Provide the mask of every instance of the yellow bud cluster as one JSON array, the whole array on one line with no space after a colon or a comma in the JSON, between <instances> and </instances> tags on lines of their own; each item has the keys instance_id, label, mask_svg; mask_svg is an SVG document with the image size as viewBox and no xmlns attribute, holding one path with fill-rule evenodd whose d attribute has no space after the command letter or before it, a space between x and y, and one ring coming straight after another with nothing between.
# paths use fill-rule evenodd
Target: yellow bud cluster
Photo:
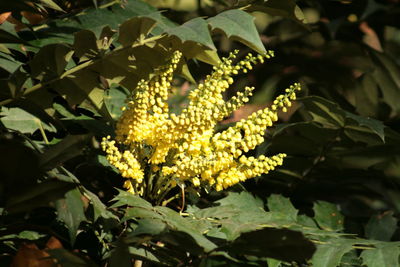
<instances>
[{"instance_id":1,"label":"yellow bud cluster","mask_svg":"<svg viewBox=\"0 0 400 267\"><path fill-rule=\"evenodd\" d=\"M125 182L124 187L128 189L128 191L134 193L135 189L132 183L132 181L135 185L139 185L143 183L144 173L138 160L135 151L131 149L129 150L125 150L122 154L119 150L115 145L116 141L110 140L111 136L104 137L101 143L103 151L105 151L107 155L106 157L109 162L117 168L120 172L122 177L129 179Z\"/></svg>"},{"instance_id":2,"label":"yellow bud cluster","mask_svg":"<svg viewBox=\"0 0 400 267\"><path fill-rule=\"evenodd\" d=\"M225 102L223 94L233 82L233 76L251 70L253 65L273 56L273 52L255 56L248 54L246 58L234 64L238 51L235 51L221 61L197 88L190 93L188 106L179 114L170 113L167 102L174 71L182 56L181 52L174 52L166 65L157 69L150 79L140 81L127 103L123 113L117 124L115 141L108 137L103 139L102 145L110 163L116 167L127 180L124 186L130 191L141 194L149 188L156 194L185 181L191 181L194 186L206 185L212 186L217 190L221 190L248 179L267 173L282 164L285 154L280 154L270 157L261 156L257 158L242 155L264 142L265 130L278 120L278 110L286 111L296 97L296 91L300 89L300 84L295 84L286 90L285 94L278 96L270 108L257 111L224 131L215 133L217 123L248 102L254 88L249 86ZM158 178L147 181L144 177L154 177L155 174ZM126 149L121 153L118 147Z\"/></svg>"}]
</instances>

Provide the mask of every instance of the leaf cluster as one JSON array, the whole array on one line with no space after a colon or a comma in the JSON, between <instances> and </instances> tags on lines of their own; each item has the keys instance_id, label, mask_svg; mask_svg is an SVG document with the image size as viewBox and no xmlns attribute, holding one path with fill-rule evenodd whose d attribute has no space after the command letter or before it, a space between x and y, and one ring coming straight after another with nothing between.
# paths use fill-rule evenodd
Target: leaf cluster
<instances>
[{"instance_id":1,"label":"leaf cluster","mask_svg":"<svg viewBox=\"0 0 400 267\"><path fill-rule=\"evenodd\" d=\"M27 266L29 261L44 265L56 262L61 266L130 266L140 263L144 266L399 266L399 188L400 130L399 23L397 18L400 8L394 1L239 0L179 1L138 0L120 1L17 0L0 2L0 213L0 265ZM185 200L172 198L165 202L169 206L155 206L141 198L120 190L123 181L116 170L108 164L99 148L101 137L111 135L125 100L140 79L146 78L175 50L180 50L185 57L178 65L179 73L172 89L177 94L170 103L177 112L185 104L184 95L190 86L182 80L196 83L219 60L219 56L239 47L243 54L251 50L262 53L266 47L275 51L276 58L247 75L239 76L232 89L232 94L246 85L254 85L257 89L252 102L226 120L221 128L270 103L281 89L298 80L303 86L303 95L286 115L281 114L279 125L266 133L268 141L250 155L285 153L289 155L283 166L267 176L251 180L224 193L206 192L188 187Z\"/></svg>"}]
</instances>

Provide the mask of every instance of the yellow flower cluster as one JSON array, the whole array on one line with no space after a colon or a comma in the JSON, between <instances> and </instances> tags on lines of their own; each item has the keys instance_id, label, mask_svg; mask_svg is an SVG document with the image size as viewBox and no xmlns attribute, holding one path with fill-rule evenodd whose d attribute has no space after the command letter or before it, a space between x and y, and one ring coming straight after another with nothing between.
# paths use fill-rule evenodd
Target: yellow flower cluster
<instances>
[{"instance_id":1,"label":"yellow flower cluster","mask_svg":"<svg viewBox=\"0 0 400 267\"><path fill-rule=\"evenodd\" d=\"M125 186L130 192L142 194L146 191L150 194L158 194L188 180L196 186L203 184L212 186L217 190L222 190L239 182L268 172L281 164L286 155L282 153L271 157L260 156L256 158L242 155L263 142L265 130L278 120L278 110L286 111L296 97L296 91L301 89L297 83L287 89L284 95L278 96L271 107L256 112L222 132L215 133L216 124L248 101L254 88L248 87L227 101L223 99L223 94L233 82L232 76L249 71L255 63L263 63L265 58L273 57L273 53L269 51L263 55L254 56L250 54L234 65L233 61L236 57L237 51L231 53L229 57L223 59L196 89L189 94L189 105L178 114L170 113L167 102L174 71L179 63L182 54L177 50L166 65L157 69L148 80L141 80L128 101L123 113L117 124L115 141L108 137L103 139L102 146L110 163L116 167L127 180Z\"/></svg>"}]
</instances>

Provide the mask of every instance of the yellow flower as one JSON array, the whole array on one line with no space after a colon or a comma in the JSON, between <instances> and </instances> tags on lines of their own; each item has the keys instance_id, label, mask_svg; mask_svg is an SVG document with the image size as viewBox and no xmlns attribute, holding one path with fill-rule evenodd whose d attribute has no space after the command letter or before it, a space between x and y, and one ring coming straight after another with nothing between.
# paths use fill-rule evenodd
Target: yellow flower
<instances>
[{"instance_id":1,"label":"yellow flower","mask_svg":"<svg viewBox=\"0 0 400 267\"><path fill-rule=\"evenodd\" d=\"M179 51L176 51L166 65L156 69L150 80L141 80L123 109L123 113L117 124L115 141L108 137L103 139L102 146L107 155L107 160L120 171L122 176L128 179L123 186L131 192L157 199L157 195L163 196L170 189L189 180L195 186L212 186L217 190L221 190L246 180L269 172L282 163L286 155L282 153L271 157L261 156L257 158L242 155L264 142L264 131L278 120L278 110L286 111L291 105L291 100L296 100L296 91L300 89L300 85L296 83L286 90L284 94L277 97L270 108L257 111L224 131L215 133L217 123L248 102L254 88L249 86L225 102L223 94L233 82L233 76L251 70L253 65L273 56L271 50L263 55L254 56L250 54L234 65L233 61L236 57L237 51L231 53L229 57L223 59L197 88L189 93L189 105L178 114L170 113L167 102L173 76L182 55Z\"/></svg>"}]
</instances>

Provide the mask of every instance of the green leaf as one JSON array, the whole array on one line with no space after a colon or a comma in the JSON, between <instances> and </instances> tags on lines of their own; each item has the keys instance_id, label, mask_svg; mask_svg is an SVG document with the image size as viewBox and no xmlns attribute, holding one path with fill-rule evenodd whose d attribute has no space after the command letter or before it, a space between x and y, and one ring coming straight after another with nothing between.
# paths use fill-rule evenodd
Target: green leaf
<instances>
[{"instance_id":1,"label":"green leaf","mask_svg":"<svg viewBox=\"0 0 400 267\"><path fill-rule=\"evenodd\" d=\"M40 0L41 3L45 6L55 10L63 12L63 9L59 7L56 3L51 0Z\"/></svg>"},{"instance_id":2,"label":"green leaf","mask_svg":"<svg viewBox=\"0 0 400 267\"><path fill-rule=\"evenodd\" d=\"M85 190L85 195L89 200L93 208L94 215L93 222L98 221L96 220L100 217L107 219L111 218L116 219L118 219L118 217L108 210L104 203L100 200L98 196L86 189Z\"/></svg>"},{"instance_id":3,"label":"green leaf","mask_svg":"<svg viewBox=\"0 0 400 267\"><path fill-rule=\"evenodd\" d=\"M111 255L109 259L109 266L112 267L125 267L132 266L132 257L129 251L130 247L125 242L118 240L115 245L117 246L111 251Z\"/></svg>"},{"instance_id":4,"label":"green leaf","mask_svg":"<svg viewBox=\"0 0 400 267\"><path fill-rule=\"evenodd\" d=\"M366 129L367 129L379 137L383 142L385 141L384 130L385 126L382 122L371 118L368 118L353 114L342 109L335 103L318 96L311 96L302 98L302 101L306 108L307 113L309 113L313 120L320 123L325 126L329 128L339 128L351 126L355 124Z\"/></svg>"},{"instance_id":5,"label":"green leaf","mask_svg":"<svg viewBox=\"0 0 400 267\"><path fill-rule=\"evenodd\" d=\"M60 181L55 179L47 180L41 183L22 189L18 193L14 194L7 200L6 205L8 212L12 213L16 213L25 211L29 211L35 208L48 206L50 202L63 198L64 195L71 190L77 186L72 183Z\"/></svg>"},{"instance_id":6,"label":"green leaf","mask_svg":"<svg viewBox=\"0 0 400 267\"><path fill-rule=\"evenodd\" d=\"M124 47L129 46L136 42L140 42L140 41L145 39L145 38L151 31L156 25L156 20L150 17L135 17L130 19L126 21L120 26L119 31L119 37L117 41L123 45Z\"/></svg>"},{"instance_id":7,"label":"green leaf","mask_svg":"<svg viewBox=\"0 0 400 267\"><path fill-rule=\"evenodd\" d=\"M159 219L150 218L146 218L138 221L138 224L134 231L125 238L125 241L130 242L131 242L130 238L133 236L144 235L157 235L161 233L166 230L167 226L163 221Z\"/></svg>"},{"instance_id":8,"label":"green leaf","mask_svg":"<svg viewBox=\"0 0 400 267\"><path fill-rule=\"evenodd\" d=\"M27 133L32 134L41 127L45 130L51 131L51 132L55 131L55 128L47 124L43 123L40 119L33 115L19 108L10 108L2 107L0 114L1 117L0 120L3 125L8 128L23 133Z\"/></svg>"},{"instance_id":9,"label":"green leaf","mask_svg":"<svg viewBox=\"0 0 400 267\"><path fill-rule=\"evenodd\" d=\"M215 202L221 205L222 206L234 205L235 209L241 210L252 211L259 211L257 212L265 211L264 208L264 204L262 200L257 197L254 197L251 193L247 192L243 192L237 193L230 192L228 196L220 200L219 200Z\"/></svg>"},{"instance_id":10,"label":"green leaf","mask_svg":"<svg viewBox=\"0 0 400 267\"><path fill-rule=\"evenodd\" d=\"M233 256L240 255L263 257L269 257L283 261L290 262L294 261L298 262L302 262L311 258L315 250L314 244L303 236L303 234L299 232L286 229L280 229L267 228L242 234L239 238L235 239L227 248L229 254Z\"/></svg>"},{"instance_id":11,"label":"green leaf","mask_svg":"<svg viewBox=\"0 0 400 267\"><path fill-rule=\"evenodd\" d=\"M346 240L342 239L334 243L330 243L322 245L318 245L315 253L312 258L311 262L313 267L335 267L339 266L343 255L350 251L352 249L352 245L351 241Z\"/></svg>"},{"instance_id":12,"label":"green leaf","mask_svg":"<svg viewBox=\"0 0 400 267\"><path fill-rule=\"evenodd\" d=\"M336 204L331 203L322 201L317 201L319 202L314 203L314 207L313 207L315 215L314 218L322 229L330 231L338 231L343 229L344 217L340 212L338 209Z\"/></svg>"},{"instance_id":13,"label":"green leaf","mask_svg":"<svg viewBox=\"0 0 400 267\"><path fill-rule=\"evenodd\" d=\"M82 267L93 267L98 266L87 257L83 257L79 255L69 251L68 250L63 248L58 248L60 249L54 249L46 250L46 251L52 258L56 260L57 264L64 267L75 267L73 266Z\"/></svg>"},{"instance_id":14,"label":"green leaf","mask_svg":"<svg viewBox=\"0 0 400 267\"><path fill-rule=\"evenodd\" d=\"M64 44L51 44L41 48L30 63L30 66L32 70L31 76L35 78L38 78L45 81L60 76L64 72L66 67L68 63L71 59L73 53L70 47Z\"/></svg>"},{"instance_id":15,"label":"green leaf","mask_svg":"<svg viewBox=\"0 0 400 267\"><path fill-rule=\"evenodd\" d=\"M379 136L383 142L385 142L385 138L384 129L385 128L384 124L380 121L373 119L356 115L348 112L345 112L345 117L353 120L360 126L362 126L367 128L371 130Z\"/></svg>"},{"instance_id":16,"label":"green leaf","mask_svg":"<svg viewBox=\"0 0 400 267\"><path fill-rule=\"evenodd\" d=\"M278 0L269 0L267 1L260 1L264 3L260 4L256 1L255 4L252 4L247 7L246 6L246 10L251 11L261 11L273 16L279 16L291 19L301 23L305 21L305 17L300 8L296 4L295 0L288 0L284 1Z\"/></svg>"},{"instance_id":17,"label":"green leaf","mask_svg":"<svg viewBox=\"0 0 400 267\"><path fill-rule=\"evenodd\" d=\"M25 230L27 231L23 231L17 234L14 234L4 235L0 237L0 240L16 239L33 240L31 241L36 240L42 238L46 236L45 234L41 234L37 232L33 231L31 231Z\"/></svg>"},{"instance_id":18,"label":"green leaf","mask_svg":"<svg viewBox=\"0 0 400 267\"><path fill-rule=\"evenodd\" d=\"M122 108L125 104L125 102L128 96L128 93L120 87L114 87L114 86L107 90L105 91L104 102L111 117L115 120L116 120L121 116L122 112Z\"/></svg>"},{"instance_id":19,"label":"green leaf","mask_svg":"<svg viewBox=\"0 0 400 267\"><path fill-rule=\"evenodd\" d=\"M119 194L111 201L117 201L109 208L119 207L125 205L133 207L139 207L149 209L153 208L152 207L151 203L150 203L138 196L128 192L122 190L118 190Z\"/></svg>"},{"instance_id":20,"label":"green leaf","mask_svg":"<svg viewBox=\"0 0 400 267\"><path fill-rule=\"evenodd\" d=\"M72 244L74 244L77 233L79 227L81 222L86 220L86 217L84 213L84 205L82 200L82 196L79 189L73 189L65 194L65 198L60 200L56 201L56 206L58 219L64 222L68 228L69 232L70 239Z\"/></svg>"},{"instance_id":21,"label":"green leaf","mask_svg":"<svg viewBox=\"0 0 400 267\"><path fill-rule=\"evenodd\" d=\"M39 156L40 167L45 170L49 170L61 165L62 163L83 153L82 149L88 142L93 135L87 134L85 135L69 135L62 139L61 141L54 145L49 147L46 151Z\"/></svg>"},{"instance_id":22,"label":"green leaf","mask_svg":"<svg viewBox=\"0 0 400 267\"><path fill-rule=\"evenodd\" d=\"M393 216L393 212L388 212L381 215L377 215L370 218L365 228L365 236L369 239L379 240L384 241L390 241L393 235L397 228L397 219Z\"/></svg>"},{"instance_id":23,"label":"green leaf","mask_svg":"<svg viewBox=\"0 0 400 267\"><path fill-rule=\"evenodd\" d=\"M74 34L74 42L73 47L74 51L74 55L80 59L80 61L86 60L94 58L98 55L99 51L99 48L97 44L97 40L96 36L92 31L88 30L82 30Z\"/></svg>"},{"instance_id":24,"label":"green leaf","mask_svg":"<svg viewBox=\"0 0 400 267\"><path fill-rule=\"evenodd\" d=\"M268 199L268 207L271 212L279 212L284 213L287 217L287 219L293 221L294 223L297 219L297 216L298 210L296 210L292 204L289 199L277 194L272 194Z\"/></svg>"},{"instance_id":25,"label":"green leaf","mask_svg":"<svg viewBox=\"0 0 400 267\"><path fill-rule=\"evenodd\" d=\"M238 9L230 9L232 10L225 11L219 14L214 17L208 19L207 22L210 24L213 31L218 30L224 32L228 38L238 41L246 45L259 53L265 53L266 51L262 42L261 41L258 33L254 23L254 17L243 11Z\"/></svg>"},{"instance_id":26,"label":"green leaf","mask_svg":"<svg viewBox=\"0 0 400 267\"><path fill-rule=\"evenodd\" d=\"M304 104L307 111L312 117L314 122L318 122L326 126L333 128L339 128L345 126L345 119L343 115L343 112L337 104L327 100L321 97L315 96L307 97L301 99L302 103Z\"/></svg>"},{"instance_id":27,"label":"green leaf","mask_svg":"<svg viewBox=\"0 0 400 267\"><path fill-rule=\"evenodd\" d=\"M363 260L363 264L369 267L394 266L399 266L400 248L398 242L394 243L389 243L378 245L376 249L371 249L365 250L361 253L361 257Z\"/></svg>"},{"instance_id":28,"label":"green leaf","mask_svg":"<svg viewBox=\"0 0 400 267\"><path fill-rule=\"evenodd\" d=\"M194 225L191 221L184 218L178 213L166 207L161 207L159 206L155 208L159 213L163 215L163 220L174 230L180 231L185 233L191 236L196 242L199 245L207 252L211 251L217 247L216 245L205 237L199 228Z\"/></svg>"},{"instance_id":29,"label":"green leaf","mask_svg":"<svg viewBox=\"0 0 400 267\"><path fill-rule=\"evenodd\" d=\"M129 253L134 256L138 257L147 261L153 262L156 263L161 264L160 261L153 252L148 249L131 247L130 245L129 249ZM115 265L117 267L122 266L124 265ZM163 263L165 263L164 261Z\"/></svg>"},{"instance_id":30,"label":"green leaf","mask_svg":"<svg viewBox=\"0 0 400 267\"><path fill-rule=\"evenodd\" d=\"M175 36L183 43L189 41L195 42L201 44L210 49L215 50L216 49L210 35L207 22L201 18L195 18L181 25L167 30L166 33L171 36Z\"/></svg>"}]
</instances>

